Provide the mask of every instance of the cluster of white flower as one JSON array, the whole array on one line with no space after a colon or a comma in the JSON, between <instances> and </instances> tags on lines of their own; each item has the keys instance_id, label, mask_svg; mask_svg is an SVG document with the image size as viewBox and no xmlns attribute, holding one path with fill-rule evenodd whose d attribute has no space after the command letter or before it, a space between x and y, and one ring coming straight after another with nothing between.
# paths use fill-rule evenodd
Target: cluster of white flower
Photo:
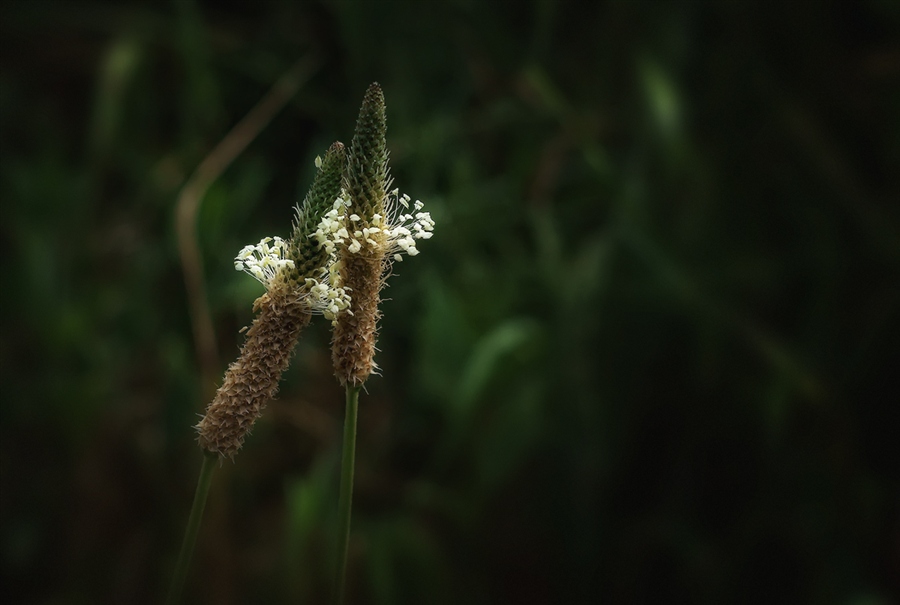
<instances>
[{"instance_id":1,"label":"cluster of white flower","mask_svg":"<svg viewBox=\"0 0 900 605\"><path fill-rule=\"evenodd\" d=\"M283 270L294 269L294 261L287 257L289 243L277 236L264 238L256 245L247 245L237 255L234 265L236 270L244 271L262 283L268 291ZM321 311L327 319L334 320L339 313L348 309L350 305L350 296L345 289L336 285L327 268L322 267L322 281L312 278L305 279L300 295L311 312Z\"/></svg>"},{"instance_id":2,"label":"cluster of white flower","mask_svg":"<svg viewBox=\"0 0 900 605\"><path fill-rule=\"evenodd\" d=\"M335 320L338 314L349 310L351 296L340 283L338 245L346 243L348 251L356 255L364 248L378 254L392 254L395 261L402 261L401 252L414 256L419 254L415 240L432 238L434 222L428 212L420 212L424 205L416 199L410 212L410 196L402 195L395 189L385 199L385 216L374 214L368 227L359 227L361 219L357 214L346 214L350 203L345 197L338 197L330 211L323 216L313 236L330 257L319 278L306 278L301 288L301 294L311 312L321 311L328 320ZM266 237L257 244L245 246L235 258L234 269L246 272L269 289L275 284L282 271L294 269L294 261L288 258L289 243L279 237Z\"/></svg>"},{"instance_id":3,"label":"cluster of white flower","mask_svg":"<svg viewBox=\"0 0 900 605\"><path fill-rule=\"evenodd\" d=\"M345 288L332 285L335 282L327 283L323 283L315 279L307 278L305 284L308 295L309 306L315 310L321 310L323 315L326 319L334 321L341 312L353 313L349 309L351 298Z\"/></svg>"},{"instance_id":4,"label":"cluster of white flower","mask_svg":"<svg viewBox=\"0 0 900 605\"><path fill-rule=\"evenodd\" d=\"M347 250L355 255L365 247L373 252L387 254L392 252L394 261L402 261L400 250L413 257L419 253L416 244L416 239L430 239L433 234L434 222L428 212L420 212L424 204L417 199L414 203L415 214L401 212L399 207L409 211L410 199L407 194L400 195L396 188L388 196L385 203L385 217L377 213L372 217L370 226L357 228L361 218L356 214L346 215L346 209L351 205L343 196L336 199L333 209L326 213L313 236L322 247L330 254L335 254L337 245L348 241Z\"/></svg>"},{"instance_id":5,"label":"cluster of white flower","mask_svg":"<svg viewBox=\"0 0 900 605\"><path fill-rule=\"evenodd\" d=\"M258 244L244 246L235 258L234 265L236 270L245 272L259 281L268 289L275 279L283 269L294 269L294 261L287 258L288 244L281 237L264 237Z\"/></svg>"},{"instance_id":6,"label":"cluster of white flower","mask_svg":"<svg viewBox=\"0 0 900 605\"><path fill-rule=\"evenodd\" d=\"M391 218L390 222L394 225L388 239L394 243L393 250L400 249L412 256L416 256L419 252L416 246L416 239L430 239L433 234L434 222L429 212L420 212L424 205L421 201L416 200L413 205L415 215L409 212L410 204L410 197L406 194L399 195L399 190L395 189L389 194L387 203L388 213ZM394 260L403 261L400 253L394 253ZM401 206L408 212L399 211Z\"/></svg>"}]
</instances>

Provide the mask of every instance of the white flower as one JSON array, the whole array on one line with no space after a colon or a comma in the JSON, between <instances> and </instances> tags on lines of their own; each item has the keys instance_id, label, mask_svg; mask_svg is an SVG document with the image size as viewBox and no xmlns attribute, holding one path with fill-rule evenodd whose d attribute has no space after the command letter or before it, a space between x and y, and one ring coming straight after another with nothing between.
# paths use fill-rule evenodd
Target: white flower
<instances>
[{"instance_id":1,"label":"white flower","mask_svg":"<svg viewBox=\"0 0 900 605\"><path fill-rule=\"evenodd\" d=\"M305 283L306 296L304 299L312 312L321 312L325 318L334 321L341 312L347 311L350 305L351 300L349 295L345 289L337 286L329 280L324 283L312 278L306 278Z\"/></svg>"},{"instance_id":2,"label":"white flower","mask_svg":"<svg viewBox=\"0 0 900 605\"><path fill-rule=\"evenodd\" d=\"M245 246L235 258L234 266L236 270L244 271L262 283L268 291L282 271L294 269L294 261L287 258L288 244L281 237L265 237L258 244Z\"/></svg>"},{"instance_id":3,"label":"white flower","mask_svg":"<svg viewBox=\"0 0 900 605\"><path fill-rule=\"evenodd\" d=\"M429 213L420 211L424 205L419 199L413 203L415 214L401 212L401 208L408 211L411 198L395 189L387 195L384 201L385 215L374 213L369 226L360 229L356 226L362 219L356 214L346 215L346 208L350 206L346 192L335 201L334 208L323 217L314 235L319 245L330 254L337 254L338 244L345 244L348 239L347 250L353 254L359 253L364 249L375 254L390 255L396 261L402 261L401 252L415 257L419 252L416 241L420 239L430 239L433 234L434 222Z\"/></svg>"},{"instance_id":4,"label":"white flower","mask_svg":"<svg viewBox=\"0 0 900 605\"><path fill-rule=\"evenodd\" d=\"M257 244L245 246L236 256L234 264L236 270L244 271L259 281L269 290L280 281L283 272L292 270L295 266L294 261L287 258L289 243L279 237L266 237ZM338 273L336 268L334 254L329 263L321 269L320 279L306 278L302 284L297 284L297 294L310 313L322 313L328 320L335 320L338 314L349 308L351 299L345 288L341 287L334 278Z\"/></svg>"}]
</instances>

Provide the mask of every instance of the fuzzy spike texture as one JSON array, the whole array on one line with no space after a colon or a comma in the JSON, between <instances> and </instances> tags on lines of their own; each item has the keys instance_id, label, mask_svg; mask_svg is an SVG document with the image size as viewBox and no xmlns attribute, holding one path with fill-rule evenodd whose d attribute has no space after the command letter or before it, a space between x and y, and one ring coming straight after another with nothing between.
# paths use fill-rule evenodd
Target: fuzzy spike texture
<instances>
[{"instance_id":1,"label":"fuzzy spike texture","mask_svg":"<svg viewBox=\"0 0 900 605\"><path fill-rule=\"evenodd\" d=\"M332 356L336 376L342 385L361 386L376 369L374 360L377 336L377 323L380 316L379 306L382 281L384 259L368 253L344 256L342 274L348 289L352 288L351 293L350 313L344 312L339 315L333 331Z\"/></svg>"},{"instance_id":2,"label":"fuzzy spike texture","mask_svg":"<svg viewBox=\"0 0 900 605\"><path fill-rule=\"evenodd\" d=\"M346 147L340 142L336 142L327 150L313 183L302 204L296 208L293 233L290 241L289 254L295 265L289 276L297 283L302 283L306 277L319 278L318 274L328 261L328 252L311 237L323 215L332 208L335 200L340 194L346 163Z\"/></svg>"},{"instance_id":3,"label":"fuzzy spike texture","mask_svg":"<svg viewBox=\"0 0 900 605\"><path fill-rule=\"evenodd\" d=\"M207 451L215 453L221 458L234 458L266 403L276 395L280 378L287 367L302 330L311 319L308 309L294 296L274 292L265 294L255 301L253 310L259 313L248 331L238 359L229 366L223 384L218 390L204 417L197 426L200 446Z\"/></svg>"},{"instance_id":4,"label":"fuzzy spike texture","mask_svg":"<svg viewBox=\"0 0 900 605\"><path fill-rule=\"evenodd\" d=\"M351 295L350 311L339 315L333 332L332 355L336 376L342 385L361 386L376 368L374 361L380 298L379 294L383 281L385 262L384 254L366 249L354 254L348 253L345 243L341 251L341 280ZM372 225L376 214L382 215L389 182L386 140L386 114L383 93L378 83L373 83L365 93L352 142L344 180L344 187L350 203L346 213L358 215L360 227Z\"/></svg>"},{"instance_id":5,"label":"fuzzy spike texture","mask_svg":"<svg viewBox=\"0 0 900 605\"><path fill-rule=\"evenodd\" d=\"M351 146L344 185L350 199L349 213L354 213L361 217L363 221L371 221L374 214L384 214L384 202L389 184L388 165L388 155L386 145L386 112L383 93L378 83L372 83L366 91L359 114Z\"/></svg>"}]
</instances>

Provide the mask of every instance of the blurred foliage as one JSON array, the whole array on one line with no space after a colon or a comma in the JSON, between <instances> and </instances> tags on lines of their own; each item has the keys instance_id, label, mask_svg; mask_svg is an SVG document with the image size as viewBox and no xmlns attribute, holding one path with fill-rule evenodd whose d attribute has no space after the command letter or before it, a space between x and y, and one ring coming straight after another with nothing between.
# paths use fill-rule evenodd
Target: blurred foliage
<instances>
[{"instance_id":1,"label":"blurred foliage","mask_svg":"<svg viewBox=\"0 0 900 605\"><path fill-rule=\"evenodd\" d=\"M231 258L243 245L290 229L291 208L312 181L313 159L337 138L348 143L362 92L375 79L386 91L393 174L400 189L426 202L438 225L421 256L398 265L386 296L378 359L384 374L371 380L361 410L350 593L356 603L897 603L900 546L896 445L900 311L900 9L890 0L771 3L705 0L669 2L263 0L258 2L44 0L3 3L0 18L0 233L2 249L2 442L0 452L2 594L6 603L154 603L168 584L200 461L191 426L205 405L175 236L174 207L180 188L206 154L300 57L316 66L295 97L204 196L197 229L222 369L234 357L260 285L233 270ZM216 476L188 590L194 603L320 603L327 599L333 563L342 396L329 370L328 328L321 320L304 335L288 378L240 456Z\"/></svg>"}]
</instances>

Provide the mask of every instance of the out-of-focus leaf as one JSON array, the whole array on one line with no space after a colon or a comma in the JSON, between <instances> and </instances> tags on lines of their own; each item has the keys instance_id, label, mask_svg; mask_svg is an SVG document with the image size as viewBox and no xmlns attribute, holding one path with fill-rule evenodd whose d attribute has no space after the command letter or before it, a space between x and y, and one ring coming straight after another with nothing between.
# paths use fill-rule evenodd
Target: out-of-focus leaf
<instances>
[{"instance_id":1,"label":"out-of-focus leaf","mask_svg":"<svg viewBox=\"0 0 900 605\"><path fill-rule=\"evenodd\" d=\"M528 318L514 318L503 323L484 335L476 344L461 376L457 393L454 402L461 417L468 417L489 382L493 378L500 363L520 349L536 339L540 333L540 326L535 320Z\"/></svg>"}]
</instances>

